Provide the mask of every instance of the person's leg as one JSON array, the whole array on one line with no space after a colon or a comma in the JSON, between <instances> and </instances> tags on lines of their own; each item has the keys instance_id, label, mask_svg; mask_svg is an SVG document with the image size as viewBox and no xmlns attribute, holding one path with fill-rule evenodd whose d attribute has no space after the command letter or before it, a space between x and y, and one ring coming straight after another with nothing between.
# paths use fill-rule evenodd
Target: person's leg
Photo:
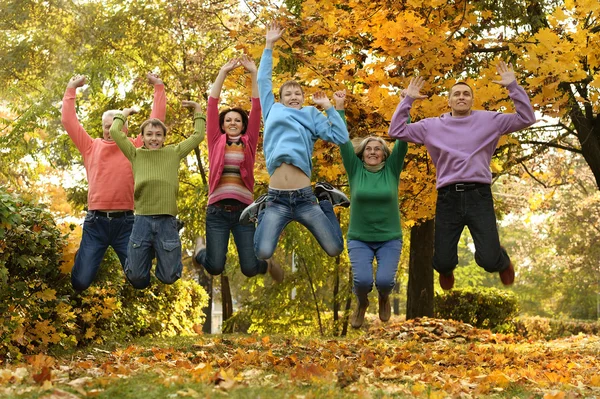
<instances>
[{"instance_id":1,"label":"person's leg","mask_svg":"<svg viewBox=\"0 0 600 399\"><path fill-rule=\"evenodd\" d=\"M182 250L181 243L177 227L177 221L175 217L171 216L153 216L154 248L156 254L157 262L155 274L158 279L165 284L173 284L180 278L183 268L181 257Z\"/></svg>"},{"instance_id":2,"label":"person's leg","mask_svg":"<svg viewBox=\"0 0 600 399\"><path fill-rule=\"evenodd\" d=\"M140 216L136 215L128 246L128 255L125 264L125 275L134 288L139 289L143 289L150 285L150 272L154 255L154 250L152 244L153 239L151 217L149 216Z\"/></svg>"},{"instance_id":3,"label":"person's leg","mask_svg":"<svg viewBox=\"0 0 600 399\"><path fill-rule=\"evenodd\" d=\"M369 305L368 294L372 290L373 282L373 261L375 254L374 250L369 243L357 240L348 240L348 251L353 273L353 290L357 299L357 306L350 320L352 328L357 328L361 327L364 321L364 316Z\"/></svg>"},{"instance_id":4,"label":"person's leg","mask_svg":"<svg viewBox=\"0 0 600 399\"><path fill-rule=\"evenodd\" d=\"M294 219L304 225L313 235L328 255L333 257L338 255L344 250L343 236L340 226L330 201L326 200L322 200L318 202L310 187L297 190L292 202Z\"/></svg>"},{"instance_id":5,"label":"person's leg","mask_svg":"<svg viewBox=\"0 0 600 399\"><path fill-rule=\"evenodd\" d=\"M135 218L134 214L110 220L110 244L115 251L124 269L127 257L128 246Z\"/></svg>"},{"instance_id":6,"label":"person's leg","mask_svg":"<svg viewBox=\"0 0 600 399\"><path fill-rule=\"evenodd\" d=\"M109 244L109 220L103 217L96 217L93 211L89 211L86 216L83 226L82 237L79 248L75 256L74 265L71 272L71 280L73 288L77 291L82 291L88 288L94 280L96 276L105 253Z\"/></svg>"},{"instance_id":7,"label":"person's leg","mask_svg":"<svg viewBox=\"0 0 600 399\"><path fill-rule=\"evenodd\" d=\"M213 275L219 275L224 271L228 249L228 245L231 227L228 213L214 205L208 205L206 215L206 247L198 252L195 258L196 262L202 265L209 274Z\"/></svg>"},{"instance_id":8,"label":"person's leg","mask_svg":"<svg viewBox=\"0 0 600 399\"><path fill-rule=\"evenodd\" d=\"M475 247L475 257L476 263L490 273L499 272L508 268L510 264L510 259L505 250L501 247L498 233L491 189L488 185L465 193L467 200L467 225L471 233Z\"/></svg>"},{"instance_id":9,"label":"person's leg","mask_svg":"<svg viewBox=\"0 0 600 399\"><path fill-rule=\"evenodd\" d=\"M375 284L379 293L386 296L391 293L395 284L396 276L402 248L402 239L397 239L379 243L379 244L375 252L375 256L377 260L377 266Z\"/></svg>"},{"instance_id":10,"label":"person's leg","mask_svg":"<svg viewBox=\"0 0 600 399\"><path fill-rule=\"evenodd\" d=\"M275 251L280 236L286 225L292 221L289 193L283 190L279 190L269 189L265 206L258 216L258 222L254 236L254 246L255 254L258 259L266 260L272 257Z\"/></svg>"},{"instance_id":11,"label":"person's leg","mask_svg":"<svg viewBox=\"0 0 600 399\"><path fill-rule=\"evenodd\" d=\"M241 271L246 277L253 277L259 274L265 274L268 268L267 261L258 259L254 251L254 245L255 227L251 224L242 225L240 222L233 224L232 229L234 239L237 249ZM234 216L239 214L237 211Z\"/></svg>"},{"instance_id":12,"label":"person's leg","mask_svg":"<svg viewBox=\"0 0 600 399\"><path fill-rule=\"evenodd\" d=\"M433 268L442 275L448 275L452 273L458 263L458 253L457 248L460 237L465 225L464 216L464 203L462 199L463 192L458 192L447 189L438 190L438 196L436 206L435 222L434 243Z\"/></svg>"}]
</instances>

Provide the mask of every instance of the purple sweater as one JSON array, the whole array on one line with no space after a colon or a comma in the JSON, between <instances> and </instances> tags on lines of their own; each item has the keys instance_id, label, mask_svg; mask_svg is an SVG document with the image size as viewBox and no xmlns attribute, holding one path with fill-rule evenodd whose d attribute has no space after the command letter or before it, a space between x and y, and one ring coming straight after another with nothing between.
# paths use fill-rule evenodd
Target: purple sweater
<instances>
[{"instance_id":1,"label":"purple sweater","mask_svg":"<svg viewBox=\"0 0 600 399\"><path fill-rule=\"evenodd\" d=\"M389 130L389 136L406 141L425 145L436 167L437 189L454 183L469 182L491 184L492 178L490 167L491 159L501 135L517 131L531 125L536 121L534 112L526 92L515 81L507 86L509 93L515 104L516 113L506 114L488 111L472 111L469 116L461 117L454 117L449 113L407 124L412 104L414 99L408 96L399 104L392 118Z\"/></svg>"}]
</instances>

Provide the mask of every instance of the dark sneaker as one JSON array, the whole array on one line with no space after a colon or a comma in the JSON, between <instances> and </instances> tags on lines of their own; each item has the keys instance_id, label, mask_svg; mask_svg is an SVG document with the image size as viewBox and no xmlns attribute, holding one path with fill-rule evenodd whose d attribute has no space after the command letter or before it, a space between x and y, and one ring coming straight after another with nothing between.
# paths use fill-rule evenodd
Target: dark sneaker
<instances>
[{"instance_id":1,"label":"dark sneaker","mask_svg":"<svg viewBox=\"0 0 600 399\"><path fill-rule=\"evenodd\" d=\"M390 319L391 315L391 305L389 295L381 295L380 293L379 298L379 317L381 321L386 322Z\"/></svg>"},{"instance_id":2,"label":"dark sneaker","mask_svg":"<svg viewBox=\"0 0 600 399\"><path fill-rule=\"evenodd\" d=\"M364 319L366 311L369 305L369 301L365 299L365 302L358 302L357 307L355 311L351 317L350 323L353 328L360 328L364 322Z\"/></svg>"},{"instance_id":3,"label":"dark sneaker","mask_svg":"<svg viewBox=\"0 0 600 399\"><path fill-rule=\"evenodd\" d=\"M453 273L451 272L450 274L446 275L440 273L439 276L439 281L441 288L445 290L449 290L453 288L455 282Z\"/></svg>"},{"instance_id":4,"label":"dark sneaker","mask_svg":"<svg viewBox=\"0 0 600 399\"><path fill-rule=\"evenodd\" d=\"M258 215L262 209L264 209L267 197L267 195L263 194L257 198L254 202L247 206L242 212L239 220L241 224L247 224L256 223L258 219Z\"/></svg>"},{"instance_id":5,"label":"dark sneaker","mask_svg":"<svg viewBox=\"0 0 600 399\"><path fill-rule=\"evenodd\" d=\"M196 258L199 252L206 247L204 240L202 237L197 237L192 259L193 265L197 268L201 270L202 266L196 259Z\"/></svg>"},{"instance_id":6,"label":"dark sneaker","mask_svg":"<svg viewBox=\"0 0 600 399\"><path fill-rule=\"evenodd\" d=\"M267 261L268 268L267 269L268 274L271 276L274 281L274 282L279 283L283 282L284 276L284 271L280 264L277 262L272 259L274 258L268 258Z\"/></svg>"},{"instance_id":7,"label":"dark sneaker","mask_svg":"<svg viewBox=\"0 0 600 399\"><path fill-rule=\"evenodd\" d=\"M503 284L503 285L508 286L513 284L514 283L515 273L513 265L511 261L509 265L505 270L499 272L500 278Z\"/></svg>"},{"instance_id":8,"label":"dark sneaker","mask_svg":"<svg viewBox=\"0 0 600 399\"><path fill-rule=\"evenodd\" d=\"M335 208L335 206L350 207L350 201L346 195L341 191L337 189L330 184L326 182L319 182L315 184L315 190L314 188L315 196L319 199L328 199Z\"/></svg>"}]
</instances>

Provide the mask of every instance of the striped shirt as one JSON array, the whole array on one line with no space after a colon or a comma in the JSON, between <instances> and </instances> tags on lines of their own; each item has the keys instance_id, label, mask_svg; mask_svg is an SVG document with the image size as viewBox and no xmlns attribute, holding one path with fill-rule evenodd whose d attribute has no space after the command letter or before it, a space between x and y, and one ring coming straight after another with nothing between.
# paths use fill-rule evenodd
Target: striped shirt
<instances>
[{"instance_id":1,"label":"striped shirt","mask_svg":"<svg viewBox=\"0 0 600 399\"><path fill-rule=\"evenodd\" d=\"M253 202L253 193L247 188L242 179L240 171L240 167L244 161L244 150L242 142L238 143L228 143L225 147L223 171L216 187L209 196L209 203L213 203L225 199L235 199L246 204Z\"/></svg>"}]
</instances>

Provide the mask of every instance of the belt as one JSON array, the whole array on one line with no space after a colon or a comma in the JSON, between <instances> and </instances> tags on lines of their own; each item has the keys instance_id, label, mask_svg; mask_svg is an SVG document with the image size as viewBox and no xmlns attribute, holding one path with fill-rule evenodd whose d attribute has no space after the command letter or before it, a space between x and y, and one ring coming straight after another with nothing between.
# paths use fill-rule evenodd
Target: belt
<instances>
[{"instance_id":1,"label":"belt","mask_svg":"<svg viewBox=\"0 0 600 399\"><path fill-rule=\"evenodd\" d=\"M96 211L97 210L93 211L95 216L102 216L110 219L115 218L121 218L121 217L133 215L135 213L132 211L120 211L110 212Z\"/></svg>"},{"instance_id":2,"label":"belt","mask_svg":"<svg viewBox=\"0 0 600 399\"><path fill-rule=\"evenodd\" d=\"M235 212L240 211L246 208L248 206L245 204L233 205L227 204L223 204L219 202L218 202L211 204L227 212Z\"/></svg>"},{"instance_id":3,"label":"belt","mask_svg":"<svg viewBox=\"0 0 600 399\"><path fill-rule=\"evenodd\" d=\"M481 183L454 183L456 184L451 184L440 188L439 190L447 190L461 192L474 190L480 188L487 187L491 186L489 184Z\"/></svg>"}]
</instances>

